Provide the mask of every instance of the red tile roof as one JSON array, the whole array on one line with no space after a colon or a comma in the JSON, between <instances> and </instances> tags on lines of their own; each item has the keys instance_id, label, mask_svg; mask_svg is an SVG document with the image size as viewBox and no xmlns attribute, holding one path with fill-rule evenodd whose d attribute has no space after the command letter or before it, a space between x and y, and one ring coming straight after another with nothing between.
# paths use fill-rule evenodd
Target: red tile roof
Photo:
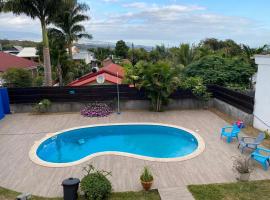
<instances>
[{"instance_id":1,"label":"red tile roof","mask_svg":"<svg viewBox=\"0 0 270 200\"><path fill-rule=\"evenodd\" d=\"M0 51L0 72L5 72L7 70L11 68L20 68L31 69L35 69L39 64L33 61L23 58L18 57L10 54L6 53Z\"/></svg>"},{"instance_id":2,"label":"red tile roof","mask_svg":"<svg viewBox=\"0 0 270 200\"><path fill-rule=\"evenodd\" d=\"M118 83L121 84L124 77L124 68L119 65L112 63L111 63L102 68L101 67L99 71L95 73L91 73L87 74L76 80L68 84L70 86L84 86L96 81L97 76L100 75L104 75L105 79L105 81L110 82L116 84ZM117 76L117 72L118 74L118 79Z\"/></svg>"}]
</instances>

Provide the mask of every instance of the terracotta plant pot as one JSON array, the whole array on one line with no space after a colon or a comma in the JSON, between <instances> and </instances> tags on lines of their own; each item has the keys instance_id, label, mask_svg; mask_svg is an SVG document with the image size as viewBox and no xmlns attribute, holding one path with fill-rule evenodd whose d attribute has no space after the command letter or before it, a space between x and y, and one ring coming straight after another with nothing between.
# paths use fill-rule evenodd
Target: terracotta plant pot
<instances>
[{"instance_id":1,"label":"terracotta plant pot","mask_svg":"<svg viewBox=\"0 0 270 200\"><path fill-rule=\"evenodd\" d=\"M153 183L153 181L147 182L141 181L141 183L145 191L146 191L150 190Z\"/></svg>"}]
</instances>

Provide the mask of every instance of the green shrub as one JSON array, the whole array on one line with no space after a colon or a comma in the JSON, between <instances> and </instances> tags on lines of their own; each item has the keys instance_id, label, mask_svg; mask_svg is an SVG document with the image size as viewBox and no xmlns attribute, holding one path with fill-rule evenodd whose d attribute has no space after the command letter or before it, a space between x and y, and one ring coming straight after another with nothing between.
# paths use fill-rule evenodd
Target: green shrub
<instances>
[{"instance_id":1,"label":"green shrub","mask_svg":"<svg viewBox=\"0 0 270 200\"><path fill-rule=\"evenodd\" d=\"M39 113L44 113L48 112L49 108L50 108L52 103L51 102L51 101L47 99L44 99L38 103L34 106L34 112Z\"/></svg>"},{"instance_id":2,"label":"green shrub","mask_svg":"<svg viewBox=\"0 0 270 200\"><path fill-rule=\"evenodd\" d=\"M180 86L184 89L190 89L194 95L198 98L202 100L207 101L210 99L211 95L207 90L207 88L203 83L203 79L199 77L190 77L188 78L187 78L182 82Z\"/></svg>"},{"instance_id":3,"label":"green shrub","mask_svg":"<svg viewBox=\"0 0 270 200\"><path fill-rule=\"evenodd\" d=\"M144 167L143 173L142 173L140 177L141 181L145 182L149 182L153 181L153 176L151 172L148 167Z\"/></svg>"},{"instance_id":4,"label":"green shrub","mask_svg":"<svg viewBox=\"0 0 270 200\"><path fill-rule=\"evenodd\" d=\"M110 195L112 191L112 187L110 182L107 178L107 176L111 174L110 172L94 170L96 169L91 165L87 166L89 167L84 168L84 169L87 173L83 179L82 178L80 186L85 195L88 200L102 200L107 199Z\"/></svg>"},{"instance_id":5,"label":"green shrub","mask_svg":"<svg viewBox=\"0 0 270 200\"><path fill-rule=\"evenodd\" d=\"M32 85L32 77L30 71L24 69L18 68L12 68L10 69L9 69L5 72L2 74L1 78L2 78L4 83L2 84L6 87L31 87Z\"/></svg>"}]
</instances>

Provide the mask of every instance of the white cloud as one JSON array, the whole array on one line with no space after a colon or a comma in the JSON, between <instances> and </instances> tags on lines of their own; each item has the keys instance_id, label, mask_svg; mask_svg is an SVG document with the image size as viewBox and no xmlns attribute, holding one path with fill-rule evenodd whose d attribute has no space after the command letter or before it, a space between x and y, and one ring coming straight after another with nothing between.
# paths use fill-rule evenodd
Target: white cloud
<instances>
[{"instance_id":1,"label":"white cloud","mask_svg":"<svg viewBox=\"0 0 270 200\"><path fill-rule=\"evenodd\" d=\"M188 42L192 43L208 37L215 37L221 39L225 39L230 38L234 40L252 45L261 45L269 41L270 30L264 27L260 22L245 18L214 13L209 12L205 7L194 5L183 5L174 3L169 5L148 4L140 1L121 5L125 11L120 12L112 11L106 15L101 17L98 12L90 21L84 23L87 31L93 35L95 40L114 41L122 39L129 41L137 42L143 44L172 44L177 45L182 42ZM40 39L40 25L38 21L25 16L14 16L11 14L0 14L0 38L3 37L3 33L8 33L7 36L18 35L22 38L34 37ZM105 1L117 1L115 0L102 0Z\"/></svg>"}]
</instances>

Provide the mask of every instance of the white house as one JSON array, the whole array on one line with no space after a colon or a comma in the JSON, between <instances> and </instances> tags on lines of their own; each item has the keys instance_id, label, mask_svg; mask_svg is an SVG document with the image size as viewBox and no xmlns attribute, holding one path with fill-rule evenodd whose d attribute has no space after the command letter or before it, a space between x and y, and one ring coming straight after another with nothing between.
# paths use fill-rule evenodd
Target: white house
<instances>
[{"instance_id":1,"label":"white house","mask_svg":"<svg viewBox=\"0 0 270 200\"><path fill-rule=\"evenodd\" d=\"M86 64L89 64L95 61L96 61L94 54L94 53L91 52L86 50L80 50L79 52L73 53L72 58L73 56L73 60L81 60L85 61Z\"/></svg>"},{"instance_id":2,"label":"white house","mask_svg":"<svg viewBox=\"0 0 270 200\"><path fill-rule=\"evenodd\" d=\"M38 62L39 60L39 56L37 54L37 49L34 47L24 47L16 56L30 60Z\"/></svg>"},{"instance_id":3,"label":"white house","mask_svg":"<svg viewBox=\"0 0 270 200\"><path fill-rule=\"evenodd\" d=\"M268 130L270 131L270 55L256 55L255 57L255 61L258 65L258 69L256 81L255 103L254 112L254 119L253 126L263 131Z\"/></svg>"}]
</instances>

